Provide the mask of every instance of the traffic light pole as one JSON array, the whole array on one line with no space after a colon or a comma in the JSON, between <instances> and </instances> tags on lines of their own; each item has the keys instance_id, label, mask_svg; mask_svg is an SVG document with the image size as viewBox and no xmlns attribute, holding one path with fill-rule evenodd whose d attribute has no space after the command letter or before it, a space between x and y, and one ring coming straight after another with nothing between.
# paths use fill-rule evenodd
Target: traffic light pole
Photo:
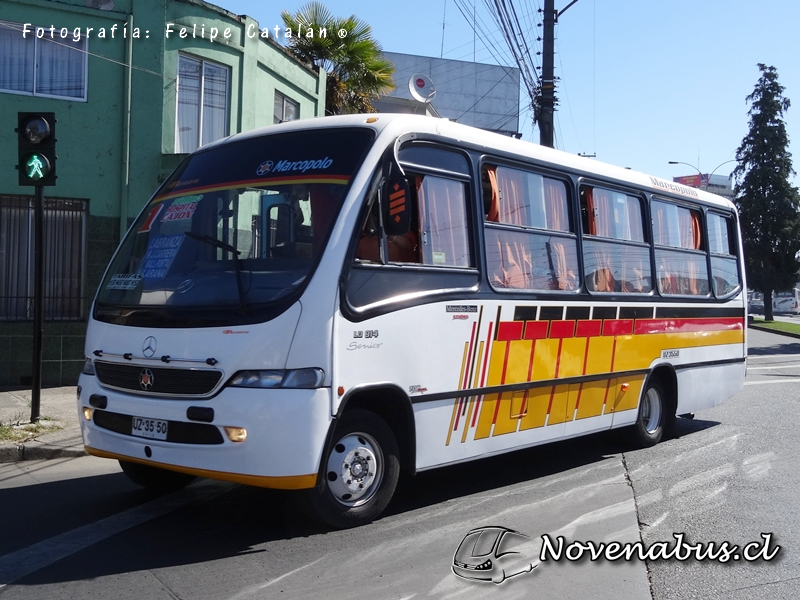
<instances>
[{"instance_id":1,"label":"traffic light pole","mask_svg":"<svg viewBox=\"0 0 800 600\"><path fill-rule=\"evenodd\" d=\"M18 156L17 169L20 186L35 186L34 211L34 277L32 374L31 381L31 424L40 421L40 407L42 379L43 338L44 246L44 186L56 186L56 122L55 113L49 112L34 113L30 112L18 112L17 118Z\"/></svg>"},{"instance_id":2,"label":"traffic light pole","mask_svg":"<svg viewBox=\"0 0 800 600\"><path fill-rule=\"evenodd\" d=\"M39 185L35 187L34 224L34 265L33 336L32 373L31 423L37 423L40 419L40 406L42 374L43 340L43 302L44 254L43 250L44 242L44 199L43 186Z\"/></svg>"}]
</instances>

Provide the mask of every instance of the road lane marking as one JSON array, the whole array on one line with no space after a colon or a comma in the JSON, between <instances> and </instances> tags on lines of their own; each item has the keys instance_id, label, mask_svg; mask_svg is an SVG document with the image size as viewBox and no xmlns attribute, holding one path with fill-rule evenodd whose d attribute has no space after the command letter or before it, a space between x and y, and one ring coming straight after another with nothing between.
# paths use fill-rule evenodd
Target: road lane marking
<instances>
[{"instance_id":1,"label":"road lane marking","mask_svg":"<svg viewBox=\"0 0 800 600\"><path fill-rule=\"evenodd\" d=\"M800 364L793 364L789 365L770 366L756 367L748 367L748 371L771 370L785 369L796 368L800 368Z\"/></svg>"},{"instance_id":2,"label":"road lane marking","mask_svg":"<svg viewBox=\"0 0 800 600\"><path fill-rule=\"evenodd\" d=\"M775 354L766 354L748 355L748 360L769 359L784 358L782 359L793 358L800 358L800 354L783 354L777 353Z\"/></svg>"},{"instance_id":3,"label":"road lane marking","mask_svg":"<svg viewBox=\"0 0 800 600\"><path fill-rule=\"evenodd\" d=\"M237 600L249 596L270 586L284 579L318 563L326 557L324 556L316 560L292 570L264 583L251 586L240 591L233 596L228 599L230 600Z\"/></svg>"},{"instance_id":4,"label":"road lane marking","mask_svg":"<svg viewBox=\"0 0 800 600\"><path fill-rule=\"evenodd\" d=\"M780 380L773 380L751 381L745 381L744 384L745 386L750 385L775 384L779 384L792 383L800 381L800 378L796 377L790 377L788 378L784 378Z\"/></svg>"},{"instance_id":5,"label":"road lane marking","mask_svg":"<svg viewBox=\"0 0 800 600\"><path fill-rule=\"evenodd\" d=\"M236 484L218 481L205 480L189 487L93 523L85 525L0 557L0 591L9 584L121 532L165 515L200 500L212 498L227 491Z\"/></svg>"}]
</instances>

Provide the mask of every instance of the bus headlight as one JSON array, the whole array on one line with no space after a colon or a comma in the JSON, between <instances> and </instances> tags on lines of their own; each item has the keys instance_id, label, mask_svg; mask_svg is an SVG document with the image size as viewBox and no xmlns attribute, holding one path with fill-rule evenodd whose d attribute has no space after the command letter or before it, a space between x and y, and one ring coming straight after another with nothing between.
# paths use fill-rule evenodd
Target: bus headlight
<instances>
[{"instance_id":1,"label":"bus headlight","mask_svg":"<svg viewBox=\"0 0 800 600\"><path fill-rule=\"evenodd\" d=\"M317 368L307 368L292 370L263 370L243 371L239 372L232 377L228 385L234 387L263 388L294 388L311 389L320 387L324 379L324 372Z\"/></svg>"},{"instance_id":2,"label":"bus headlight","mask_svg":"<svg viewBox=\"0 0 800 600\"><path fill-rule=\"evenodd\" d=\"M83 374L91 375L95 375L95 370L92 359L86 356L84 365L82 371Z\"/></svg>"}]
</instances>

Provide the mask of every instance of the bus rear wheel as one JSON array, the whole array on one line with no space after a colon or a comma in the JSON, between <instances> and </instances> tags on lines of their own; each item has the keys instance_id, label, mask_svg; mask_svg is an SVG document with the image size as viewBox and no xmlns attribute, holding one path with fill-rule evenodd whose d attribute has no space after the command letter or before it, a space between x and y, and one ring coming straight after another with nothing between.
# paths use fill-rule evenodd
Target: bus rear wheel
<instances>
[{"instance_id":1,"label":"bus rear wheel","mask_svg":"<svg viewBox=\"0 0 800 600\"><path fill-rule=\"evenodd\" d=\"M311 518L333 527L341 529L358 526L370 522L379 516L389 503L396 487L400 468L398 446L391 429L379 416L367 411L356 410L344 414L336 425L332 444L325 452L316 488L302 492L304 510Z\"/></svg>"},{"instance_id":2,"label":"bus rear wheel","mask_svg":"<svg viewBox=\"0 0 800 600\"><path fill-rule=\"evenodd\" d=\"M120 460L119 463L123 471L131 481L145 488L157 491L175 491L184 487L193 482L196 478L195 476L183 473L175 472L143 464Z\"/></svg>"},{"instance_id":3,"label":"bus rear wheel","mask_svg":"<svg viewBox=\"0 0 800 600\"><path fill-rule=\"evenodd\" d=\"M630 439L637 447L644 448L653 446L660 442L664 434L664 430L667 419L666 411L667 407L665 388L659 379L653 379L648 382L647 387L642 397L636 422L630 429Z\"/></svg>"}]
</instances>

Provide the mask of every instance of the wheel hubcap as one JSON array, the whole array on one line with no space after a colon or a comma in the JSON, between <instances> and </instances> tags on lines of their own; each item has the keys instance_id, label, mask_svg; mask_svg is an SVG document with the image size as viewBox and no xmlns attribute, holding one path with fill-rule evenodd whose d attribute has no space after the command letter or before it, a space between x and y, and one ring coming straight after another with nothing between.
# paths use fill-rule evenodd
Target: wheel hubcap
<instances>
[{"instance_id":1,"label":"wheel hubcap","mask_svg":"<svg viewBox=\"0 0 800 600\"><path fill-rule=\"evenodd\" d=\"M330 453L327 464L327 482L329 490L337 501L347 506L357 506L366 502L372 497L379 487L382 477L382 455L379 446L373 438L363 433L353 433L345 436L336 443Z\"/></svg>"},{"instance_id":2,"label":"wheel hubcap","mask_svg":"<svg viewBox=\"0 0 800 600\"><path fill-rule=\"evenodd\" d=\"M656 389L651 388L647 391L642 406L642 422L647 433L652 434L658 429L661 421L661 401L659 393Z\"/></svg>"}]
</instances>

